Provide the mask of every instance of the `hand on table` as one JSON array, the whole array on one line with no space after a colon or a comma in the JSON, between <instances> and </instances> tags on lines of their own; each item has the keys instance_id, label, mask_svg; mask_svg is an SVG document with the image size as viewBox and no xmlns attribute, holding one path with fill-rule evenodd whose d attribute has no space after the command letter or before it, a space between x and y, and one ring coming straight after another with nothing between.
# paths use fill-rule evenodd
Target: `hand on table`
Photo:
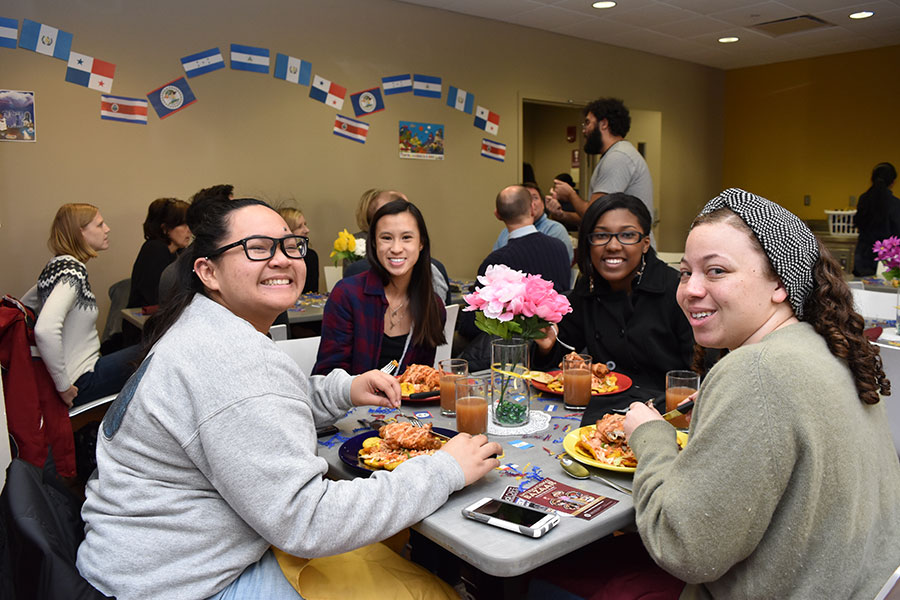
<instances>
[{"instance_id":1,"label":"hand on table","mask_svg":"<svg viewBox=\"0 0 900 600\"><path fill-rule=\"evenodd\" d=\"M68 389L62 392L58 392L63 402L71 409L73 405L75 397L77 397L78 393L78 389L75 385L71 385Z\"/></svg>"},{"instance_id":2,"label":"hand on table","mask_svg":"<svg viewBox=\"0 0 900 600\"><path fill-rule=\"evenodd\" d=\"M352 404L356 406L372 405L398 409L401 403L401 391L400 386L396 378L378 370L372 370L354 377L352 382L350 395Z\"/></svg>"},{"instance_id":3,"label":"hand on table","mask_svg":"<svg viewBox=\"0 0 900 600\"><path fill-rule=\"evenodd\" d=\"M465 486L476 481L492 470L500 465L499 460L493 457L502 453L502 447L497 442L489 442L486 436L481 434L475 436L465 433L460 433L444 444L440 451L448 452L460 465L465 475Z\"/></svg>"},{"instance_id":4,"label":"hand on table","mask_svg":"<svg viewBox=\"0 0 900 600\"><path fill-rule=\"evenodd\" d=\"M646 422L653 420L663 420L661 415L653 406L640 402L633 402L625 416L624 425L623 425L627 442L636 428Z\"/></svg>"}]
</instances>

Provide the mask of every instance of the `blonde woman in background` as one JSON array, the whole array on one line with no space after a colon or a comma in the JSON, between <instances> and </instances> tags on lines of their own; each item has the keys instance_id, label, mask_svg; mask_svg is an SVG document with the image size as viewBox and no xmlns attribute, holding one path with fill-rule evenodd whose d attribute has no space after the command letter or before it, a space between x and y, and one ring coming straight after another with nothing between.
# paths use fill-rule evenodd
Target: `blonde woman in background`
<instances>
[{"instance_id":1,"label":"blonde woman in background","mask_svg":"<svg viewBox=\"0 0 900 600\"><path fill-rule=\"evenodd\" d=\"M285 221L293 234L305 237L308 239L310 230L304 215L300 210L294 207L286 206L278 209L277 211ZM319 261L317 253L307 243L307 252L305 257L306 269L306 280L303 288L302 293L318 293L319 289Z\"/></svg>"}]
</instances>

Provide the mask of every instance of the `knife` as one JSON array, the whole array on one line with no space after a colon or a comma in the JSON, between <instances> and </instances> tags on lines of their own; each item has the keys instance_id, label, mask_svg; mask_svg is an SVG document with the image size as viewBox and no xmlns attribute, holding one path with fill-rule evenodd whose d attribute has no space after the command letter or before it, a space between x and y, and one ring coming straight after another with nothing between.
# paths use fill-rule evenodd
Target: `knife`
<instances>
[{"instance_id":1,"label":"knife","mask_svg":"<svg viewBox=\"0 0 900 600\"><path fill-rule=\"evenodd\" d=\"M663 419L670 421L678 417L686 415L694 406L694 401L692 400L680 405L674 409L662 415Z\"/></svg>"},{"instance_id":2,"label":"knife","mask_svg":"<svg viewBox=\"0 0 900 600\"><path fill-rule=\"evenodd\" d=\"M440 389L424 392L412 393L407 397L411 400L418 400L428 398L436 397L440 395Z\"/></svg>"}]
</instances>

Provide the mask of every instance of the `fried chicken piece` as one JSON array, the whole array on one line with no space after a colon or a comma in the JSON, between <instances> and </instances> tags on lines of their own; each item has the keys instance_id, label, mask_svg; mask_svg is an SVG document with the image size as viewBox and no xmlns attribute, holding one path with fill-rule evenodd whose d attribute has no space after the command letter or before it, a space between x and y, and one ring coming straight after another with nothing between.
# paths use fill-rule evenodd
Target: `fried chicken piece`
<instances>
[{"instance_id":1,"label":"fried chicken piece","mask_svg":"<svg viewBox=\"0 0 900 600\"><path fill-rule=\"evenodd\" d=\"M440 440L431 433L433 424L429 423L421 427L416 427L409 423L391 423L380 427L379 436L384 440L383 445L389 449L402 448L413 450L423 450L438 449L442 446Z\"/></svg>"},{"instance_id":2,"label":"fried chicken piece","mask_svg":"<svg viewBox=\"0 0 900 600\"><path fill-rule=\"evenodd\" d=\"M605 363L593 362L591 367L591 371L593 376L601 379L611 372ZM586 368L586 361L580 357L578 353L573 351L563 357L563 361L558 365L561 370L566 359L577 361L575 364L575 368Z\"/></svg>"},{"instance_id":3,"label":"fried chicken piece","mask_svg":"<svg viewBox=\"0 0 900 600\"><path fill-rule=\"evenodd\" d=\"M605 415L596 422L596 436L605 441L613 443L620 442L624 442L625 437L624 432L624 423L625 415L609 413Z\"/></svg>"},{"instance_id":4,"label":"fried chicken piece","mask_svg":"<svg viewBox=\"0 0 900 600\"><path fill-rule=\"evenodd\" d=\"M408 366L405 372L399 378L399 383L410 383L421 387L421 391L428 391L438 389L440 384L440 371L426 365L414 364Z\"/></svg>"}]
</instances>

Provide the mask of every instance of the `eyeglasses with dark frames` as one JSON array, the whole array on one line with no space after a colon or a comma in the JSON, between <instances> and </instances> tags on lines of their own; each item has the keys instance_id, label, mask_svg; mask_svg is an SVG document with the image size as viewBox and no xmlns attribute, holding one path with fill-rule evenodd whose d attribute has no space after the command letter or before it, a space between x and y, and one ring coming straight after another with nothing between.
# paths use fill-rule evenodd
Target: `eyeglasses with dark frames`
<instances>
[{"instance_id":1,"label":"eyeglasses with dark frames","mask_svg":"<svg viewBox=\"0 0 900 600\"><path fill-rule=\"evenodd\" d=\"M593 232L588 235L589 244L593 246L606 246L614 236L621 245L633 245L639 243L647 235L638 231L623 231L618 233L600 232Z\"/></svg>"},{"instance_id":2,"label":"eyeglasses with dark frames","mask_svg":"<svg viewBox=\"0 0 900 600\"><path fill-rule=\"evenodd\" d=\"M290 235L280 238L274 238L266 236L257 235L245 238L218 248L209 254L206 258L212 258L220 255L232 248L242 246L246 257L252 261L265 261L273 258L277 247L280 247L285 256L291 259L300 259L306 256L308 245L308 238L304 236Z\"/></svg>"}]
</instances>

